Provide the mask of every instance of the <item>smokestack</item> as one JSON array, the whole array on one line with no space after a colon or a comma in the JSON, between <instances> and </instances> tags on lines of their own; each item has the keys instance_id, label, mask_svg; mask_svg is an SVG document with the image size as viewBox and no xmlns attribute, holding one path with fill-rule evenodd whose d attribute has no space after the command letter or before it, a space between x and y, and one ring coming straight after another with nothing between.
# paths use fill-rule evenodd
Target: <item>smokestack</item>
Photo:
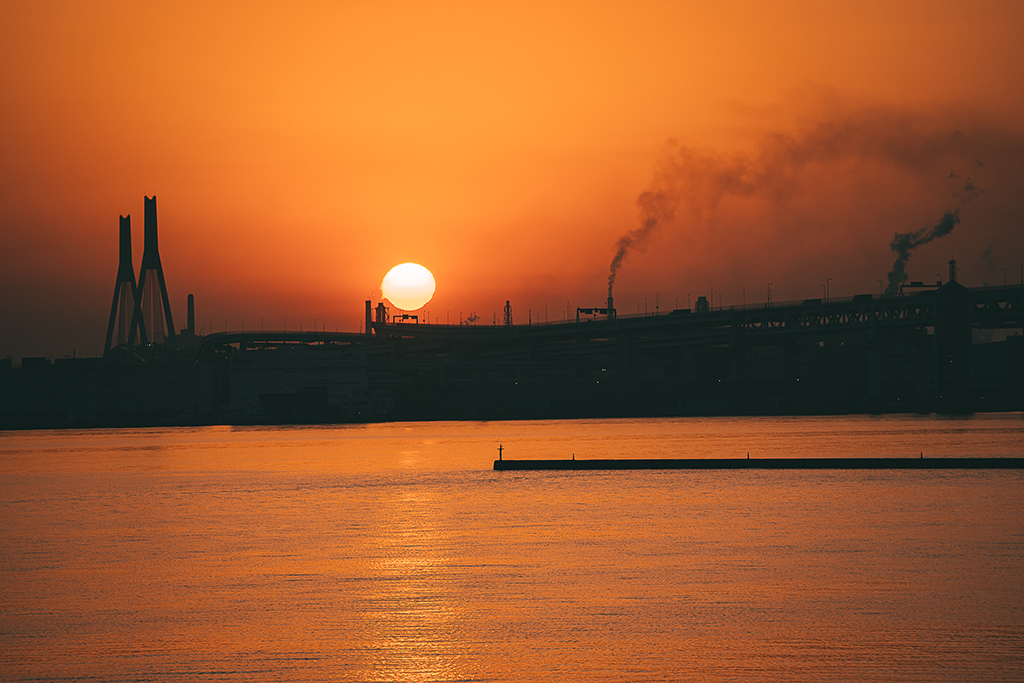
<instances>
[{"instance_id":1,"label":"smokestack","mask_svg":"<svg viewBox=\"0 0 1024 683\"><path fill-rule=\"evenodd\" d=\"M119 216L119 262L104 349L105 356L113 346L132 345L135 338L132 322L139 308L139 298L132 260L130 215L128 216ZM115 326L117 330L116 344L114 336Z\"/></svg>"},{"instance_id":2,"label":"smokestack","mask_svg":"<svg viewBox=\"0 0 1024 683\"><path fill-rule=\"evenodd\" d=\"M174 328L166 285L158 248L156 206L156 197L144 197L145 216L144 233L144 249L138 287L138 291L141 302L141 312L132 323L132 333L138 328L141 341L155 343L162 343L166 340L174 342Z\"/></svg>"},{"instance_id":3,"label":"smokestack","mask_svg":"<svg viewBox=\"0 0 1024 683\"><path fill-rule=\"evenodd\" d=\"M957 268L955 259L951 259L948 263L949 273L949 282L957 282Z\"/></svg>"},{"instance_id":4,"label":"smokestack","mask_svg":"<svg viewBox=\"0 0 1024 683\"><path fill-rule=\"evenodd\" d=\"M370 335L372 334L372 305L370 300L365 300L365 334Z\"/></svg>"},{"instance_id":5,"label":"smokestack","mask_svg":"<svg viewBox=\"0 0 1024 683\"><path fill-rule=\"evenodd\" d=\"M607 312L608 319L615 319L615 312L613 302L613 298L610 294L607 301L607 306L608 314Z\"/></svg>"},{"instance_id":6,"label":"smokestack","mask_svg":"<svg viewBox=\"0 0 1024 683\"><path fill-rule=\"evenodd\" d=\"M189 293L187 300L187 329L190 336L195 336L195 324L194 301L194 295Z\"/></svg>"}]
</instances>

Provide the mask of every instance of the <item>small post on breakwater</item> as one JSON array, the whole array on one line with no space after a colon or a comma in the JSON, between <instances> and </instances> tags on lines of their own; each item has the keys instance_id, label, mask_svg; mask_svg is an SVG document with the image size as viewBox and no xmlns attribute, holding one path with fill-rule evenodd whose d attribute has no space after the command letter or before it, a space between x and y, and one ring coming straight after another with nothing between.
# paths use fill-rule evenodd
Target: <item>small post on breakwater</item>
<instances>
[{"instance_id":1,"label":"small post on breakwater","mask_svg":"<svg viewBox=\"0 0 1024 683\"><path fill-rule=\"evenodd\" d=\"M503 446L500 443L498 448L499 454L499 461L503 460L502 459Z\"/></svg>"}]
</instances>

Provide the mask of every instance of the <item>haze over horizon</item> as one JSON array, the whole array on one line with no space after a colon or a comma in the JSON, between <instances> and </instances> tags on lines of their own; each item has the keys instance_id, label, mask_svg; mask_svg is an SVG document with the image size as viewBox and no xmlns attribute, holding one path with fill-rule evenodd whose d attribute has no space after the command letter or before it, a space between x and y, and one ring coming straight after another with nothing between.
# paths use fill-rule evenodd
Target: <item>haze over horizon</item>
<instances>
[{"instance_id":1,"label":"haze over horizon","mask_svg":"<svg viewBox=\"0 0 1024 683\"><path fill-rule=\"evenodd\" d=\"M427 308L431 319L478 317L487 324L509 299L517 322L561 318L566 307L604 305L612 263L627 239L613 278L619 311L669 309L712 293L723 305L765 302L769 282L773 301L835 295L878 293L902 248L911 245L905 271L910 280L946 280L946 261L955 256L968 286L1021 281L1024 246L1024 4L993 2L726 3L550 4L269 4L0 3L0 290L0 356L100 356L118 262L118 215L132 215L135 271L142 256L143 196L158 197L160 250L176 325L184 326L186 297L195 294L199 329L299 326L359 331L364 299L380 300L380 280L394 265L412 260L432 270L438 287Z\"/></svg>"}]
</instances>

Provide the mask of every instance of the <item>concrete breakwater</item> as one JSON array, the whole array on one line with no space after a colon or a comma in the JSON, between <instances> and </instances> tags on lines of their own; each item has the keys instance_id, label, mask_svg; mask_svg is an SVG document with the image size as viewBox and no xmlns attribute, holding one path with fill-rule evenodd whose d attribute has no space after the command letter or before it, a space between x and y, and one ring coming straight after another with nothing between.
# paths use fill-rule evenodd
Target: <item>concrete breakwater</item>
<instances>
[{"instance_id":1,"label":"concrete breakwater","mask_svg":"<svg viewBox=\"0 0 1024 683\"><path fill-rule=\"evenodd\" d=\"M1024 469L1024 457L924 458L871 457L855 458L844 457L840 458L762 458L664 459L618 459L494 460L494 471L570 470L616 470L671 469L705 470L714 469L769 469L773 470L816 469L838 470L849 469L910 469L925 470L948 469Z\"/></svg>"}]
</instances>

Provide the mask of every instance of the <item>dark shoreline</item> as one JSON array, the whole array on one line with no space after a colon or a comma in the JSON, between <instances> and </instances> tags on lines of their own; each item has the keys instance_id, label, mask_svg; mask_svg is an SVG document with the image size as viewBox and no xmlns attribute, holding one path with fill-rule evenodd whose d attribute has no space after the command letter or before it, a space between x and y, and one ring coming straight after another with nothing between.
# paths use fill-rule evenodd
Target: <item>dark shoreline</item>
<instances>
[{"instance_id":1,"label":"dark shoreline","mask_svg":"<svg viewBox=\"0 0 1024 683\"><path fill-rule=\"evenodd\" d=\"M930 470L941 469L1024 469L1024 457L987 457L969 458L956 457L952 458L778 458L650 459L536 460L494 460L494 471L574 470L616 470L671 469L703 470L714 469L763 469L778 470L811 469L838 470L842 469L875 470L904 469Z\"/></svg>"}]
</instances>

